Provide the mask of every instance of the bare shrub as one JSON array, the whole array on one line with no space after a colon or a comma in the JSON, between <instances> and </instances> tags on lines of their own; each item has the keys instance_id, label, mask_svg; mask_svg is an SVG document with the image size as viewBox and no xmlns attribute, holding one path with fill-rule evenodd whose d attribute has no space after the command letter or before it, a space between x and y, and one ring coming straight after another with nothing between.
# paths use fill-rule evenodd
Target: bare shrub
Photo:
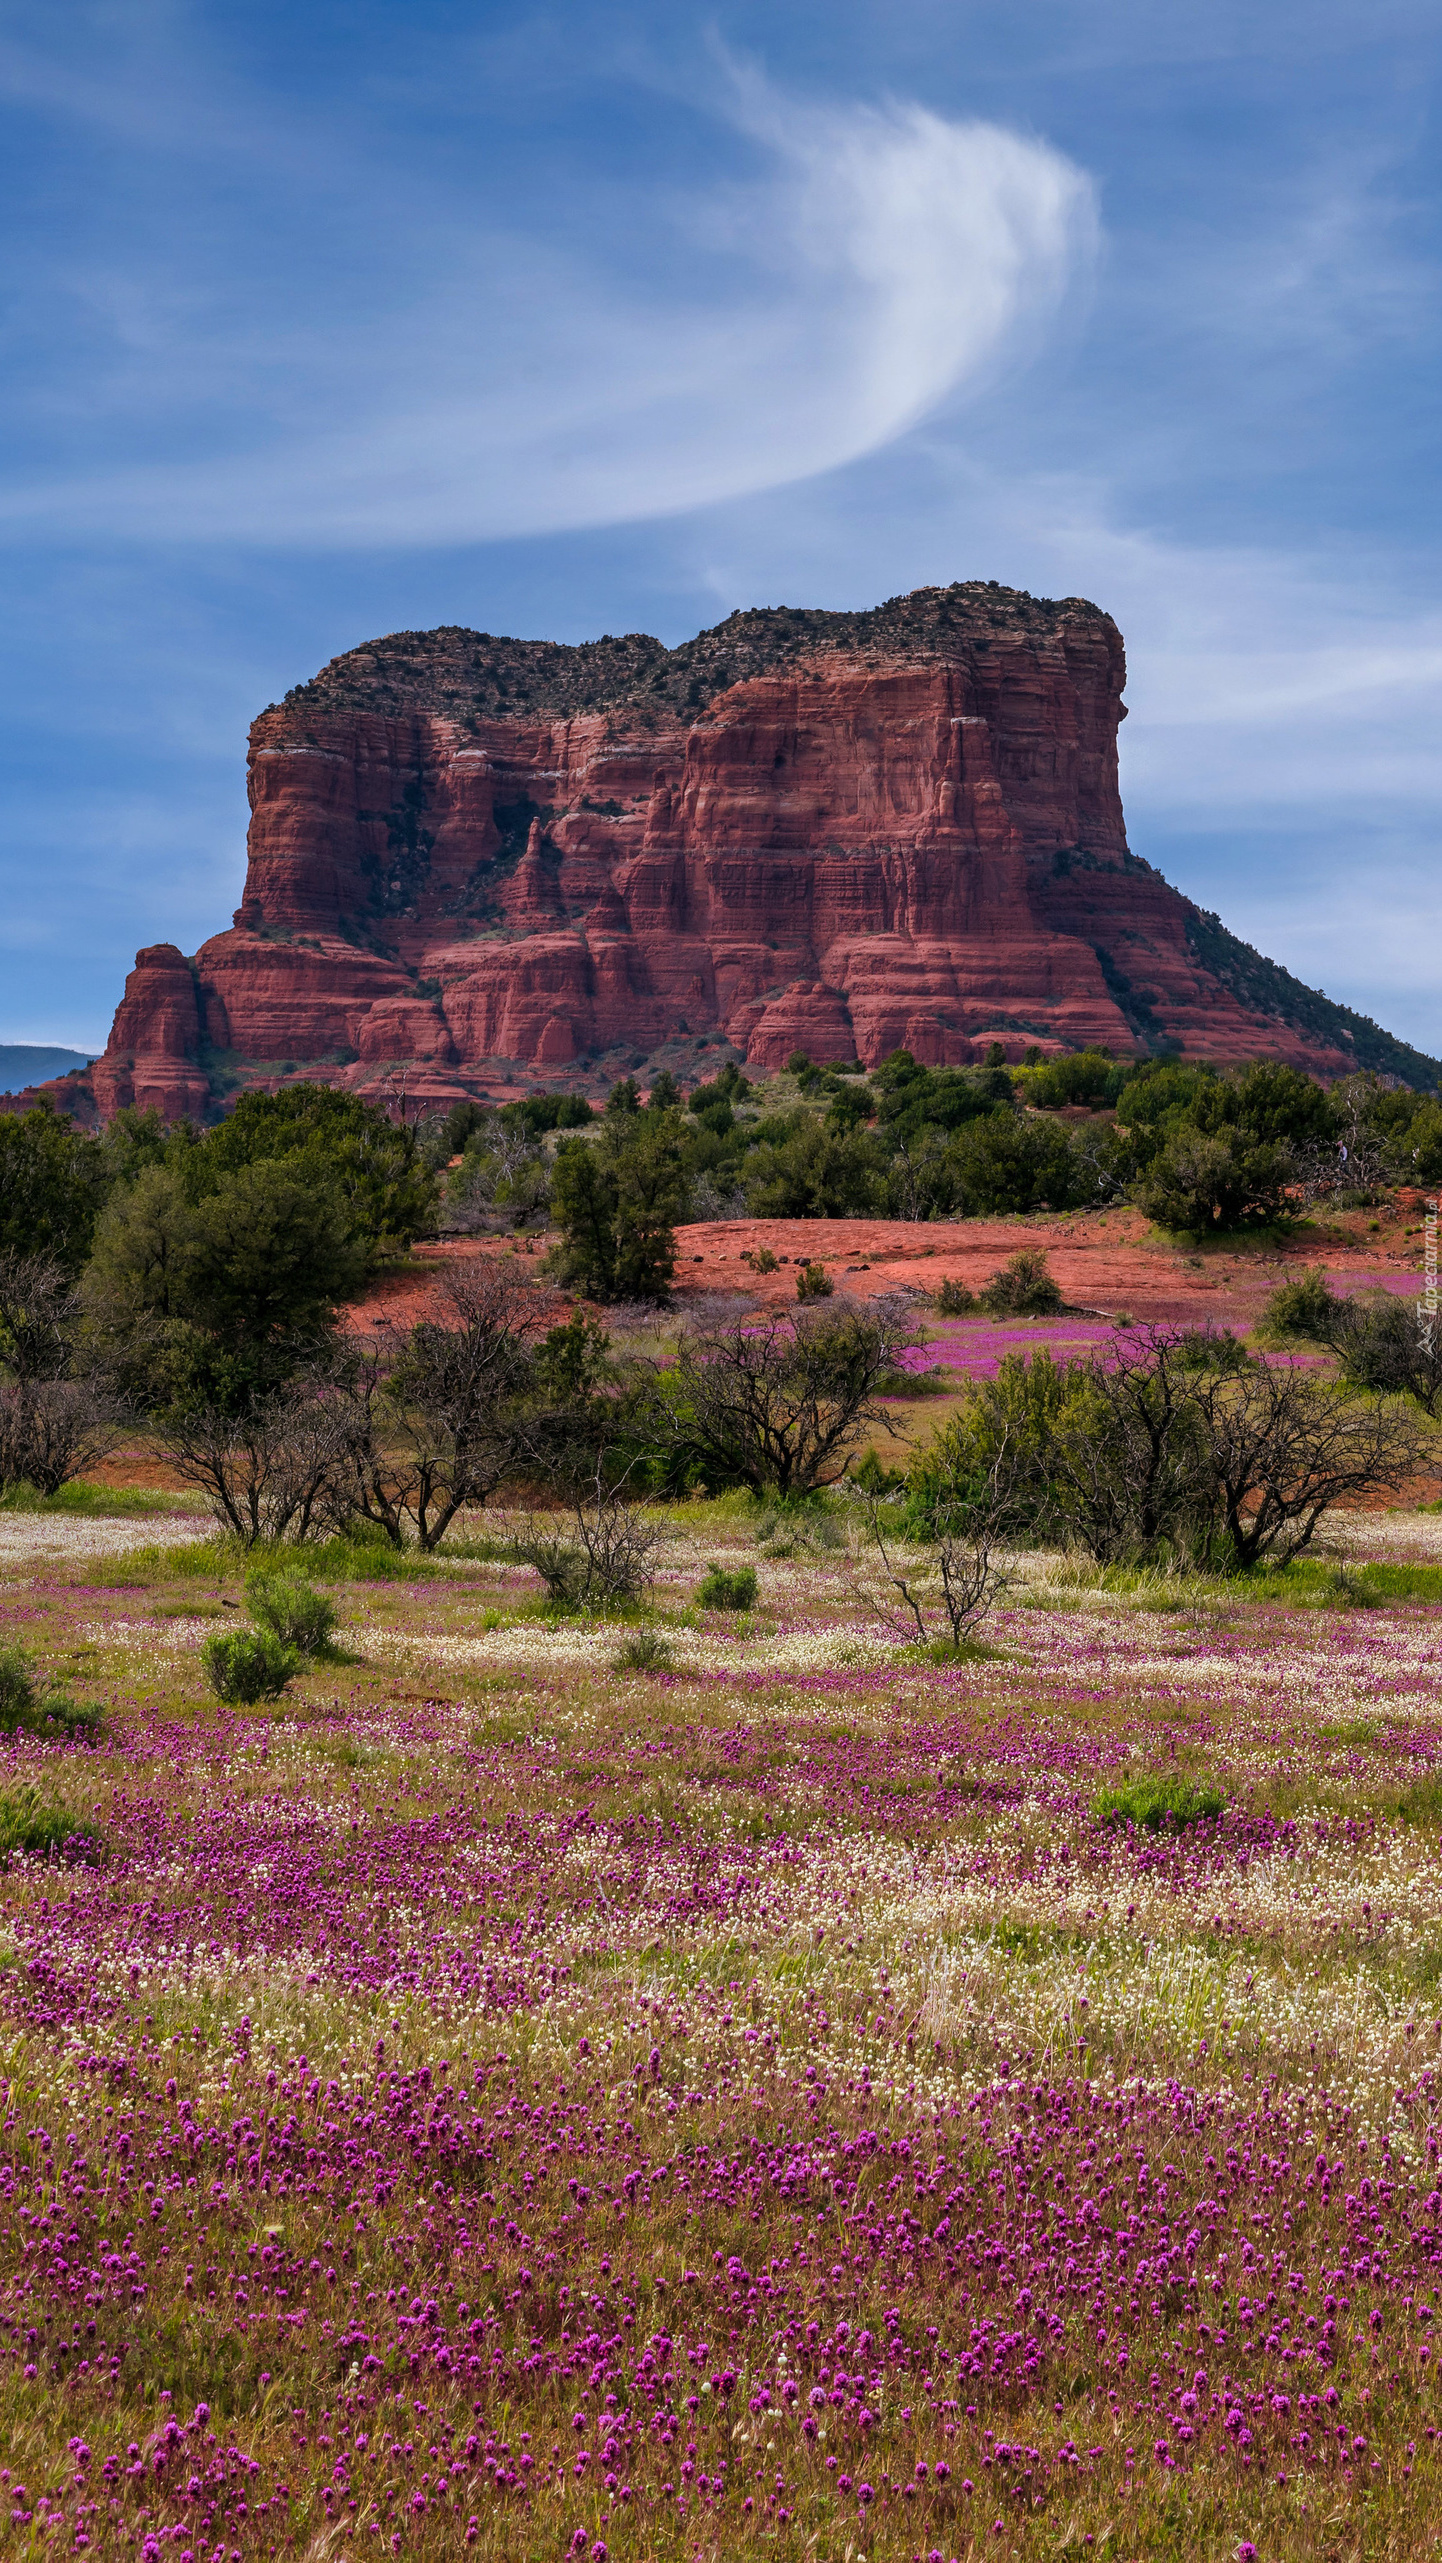
<instances>
[{"instance_id":1,"label":"bare shrub","mask_svg":"<svg viewBox=\"0 0 1442 2563\"><path fill-rule=\"evenodd\" d=\"M1036 1454L1043 1518L1048 1514L1067 1542L1078 1541L1102 1565L1154 1558L1163 1550L1188 1559L1206 1547L1214 1516L1214 1486L1198 1384L1205 1375L1186 1331L1158 1327L1119 1336L1107 1357L1073 1373L1046 1446Z\"/></svg>"},{"instance_id":2,"label":"bare shrub","mask_svg":"<svg viewBox=\"0 0 1442 2563\"><path fill-rule=\"evenodd\" d=\"M0 1256L0 1487L25 1484L48 1496L104 1458L118 1436L122 1408L99 1381L86 1372L78 1352L79 1312L75 1288L61 1266L48 1257L8 1252Z\"/></svg>"},{"instance_id":3,"label":"bare shrub","mask_svg":"<svg viewBox=\"0 0 1442 2563\"><path fill-rule=\"evenodd\" d=\"M1442 1326L1420 1306L1390 1296L1335 1303L1326 1334L1345 1376L1355 1385L1385 1394L1411 1396L1435 1419L1442 1410Z\"/></svg>"},{"instance_id":4,"label":"bare shrub","mask_svg":"<svg viewBox=\"0 0 1442 2563\"><path fill-rule=\"evenodd\" d=\"M748 1485L756 1494L797 1495L837 1481L867 1428L894 1429L877 1393L901 1348L917 1339L910 1315L897 1301L860 1303L839 1299L824 1308L695 1327L681 1336L673 1367L659 1378L650 1423L658 1442L700 1464L710 1482Z\"/></svg>"},{"instance_id":5,"label":"bare shrub","mask_svg":"<svg viewBox=\"0 0 1442 2563\"><path fill-rule=\"evenodd\" d=\"M1326 1514L1340 1503L1400 1490L1424 1468L1436 1473L1432 1442L1416 1415L1397 1401L1329 1389L1291 1368L1258 1365L1240 1380L1216 1375L1199 1379L1197 1393L1205 1424L1208 1468L1217 1524L1239 1566L1285 1563L1308 1547Z\"/></svg>"},{"instance_id":6,"label":"bare shrub","mask_svg":"<svg viewBox=\"0 0 1442 2563\"><path fill-rule=\"evenodd\" d=\"M561 1516L534 1516L512 1542L512 1554L540 1574L552 1598L584 1611L640 1600L653 1584L661 1533L626 1496L624 1486L606 1482L605 1453L599 1453L590 1485L577 1490Z\"/></svg>"},{"instance_id":7,"label":"bare shrub","mask_svg":"<svg viewBox=\"0 0 1442 2563\"><path fill-rule=\"evenodd\" d=\"M46 1497L93 1467L113 1449L120 1431L120 1409L100 1387L86 1379L35 1379L0 1382L0 1487L26 1483Z\"/></svg>"},{"instance_id":8,"label":"bare shrub","mask_svg":"<svg viewBox=\"0 0 1442 2563\"><path fill-rule=\"evenodd\" d=\"M551 1297L509 1263L486 1263L448 1275L444 1288L449 1322L423 1321L402 1341L352 1359L339 1378L334 1401L343 1423L343 1445L335 1487L340 1509L377 1525L396 1546L403 1545L409 1523L422 1550L433 1550L463 1505L483 1504L531 1448L530 1397L534 1344L552 1308Z\"/></svg>"},{"instance_id":9,"label":"bare shrub","mask_svg":"<svg viewBox=\"0 0 1442 2563\"><path fill-rule=\"evenodd\" d=\"M349 1419L326 1379L314 1376L293 1383L244 1414L234 1417L209 1411L169 1418L159 1435L160 1445L179 1478L204 1494L217 1521L247 1548L262 1542L301 1541L343 1526Z\"/></svg>"},{"instance_id":10,"label":"bare shrub","mask_svg":"<svg viewBox=\"0 0 1442 2563\"><path fill-rule=\"evenodd\" d=\"M1010 1579L998 1551L1016 1512L1017 1469L1013 1455L1004 1443L985 1478L973 1484L960 1511L954 1500L918 1521L913 1507L906 1519L907 1534L928 1541L922 1556L914 1565L903 1562L897 1530L888 1523L886 1501L880 1493L857 1488L883 1581L913 1626L918 1644L933 1645L940 1634L933 1616L938 1610L949 1636L941 1641L958 1651L968 1642Z\"/></svg>"},{"instance_id":11,"label":"bare shrub","mask_svg":"<svg viewBox=\"0 0 1442 2563\"><path fill-rule=\"evenodd\" d=\"M533 1135L523 1127L511 1128L496 1120L485 1127L484 1142L469 1149L447 1185L444 1227L453 1233L472 1234L520 1228L544 1209L550 1189L550 1166Z\"/></svg>"},{"instance_id":12,"label":"bare shrub","mask_svg":"<svg viewBox=\"0 0 1442 2563\"><path fill-rule=\"evenodd\" d=\"M61 1265L45 1255L0 1252L0 1366L15 1382L50 1381L64 1377L72 1365L79 1313L76 1289Z\"/></svg>"},{"instance_id":13,"label":"bare shrub","mask_svg":"<svg viewBox=\"0 0 1442 2563\"><path fill-rule=\"evenodd\" d=\"M1030 1464L1051 1523L1105 1564L1157 1558L1249 1568L1265 1561L1283 1565L1309 1545L1326 1514L1338 1504L1400 1489L1428 1464L1429 1439L1419 1419L1400 1403L1328 1387L1292 1368L1248 1360L1231 1339L1152 1327L1119 1340L1108 1356L1073 1374Z\"/></svg>"}]
</instances>

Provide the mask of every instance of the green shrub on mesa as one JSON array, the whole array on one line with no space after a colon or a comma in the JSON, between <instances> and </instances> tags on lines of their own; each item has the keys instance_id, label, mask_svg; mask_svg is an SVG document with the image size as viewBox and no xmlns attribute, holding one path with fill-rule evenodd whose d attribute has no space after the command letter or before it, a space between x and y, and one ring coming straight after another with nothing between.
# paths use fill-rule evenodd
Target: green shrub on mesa
<instances>
[{"instance_id":1,"label":"green shrub on mesa","mask_svg":"<svg viewBox=\"0 0 1442 2563\"><path fill-rule=\"evenodd\" d=\"M1064 1305L1062 1293L1050 1272L1044 1251L1024 1247L1007 1260L1007 1264L990 1279L980 1294L980 1305L991 1314L1042 1315L1058 1313Z\"/></svg>"}]
</instances>

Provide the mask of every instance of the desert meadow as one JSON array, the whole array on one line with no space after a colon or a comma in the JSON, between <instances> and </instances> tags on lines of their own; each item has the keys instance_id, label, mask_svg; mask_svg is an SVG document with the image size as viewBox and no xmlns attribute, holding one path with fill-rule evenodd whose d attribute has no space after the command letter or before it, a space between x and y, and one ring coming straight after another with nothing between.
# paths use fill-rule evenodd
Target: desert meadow
<instances>
[{"instance_id":1,"label":"desert meadow","mask_svg":"<svg viewBox=\"0 0 1442 2563\"><path fill-rule=\"evenodd\" d=\"M4 1791L65 1810L64 1849L12 1855L0 1889L0 2429L6 2549L234 2563L267 2556L710 2558L1294 2557L1432 2550L1439 2533L1438 2071L1442 2069L1442 1516L1352 1516L1318 1559L1246 1586L1019 1561L979 1644L949 1664L906 1642L845 1502L787 1514L736 1496L663 1510L651 1664L626 1665L628 1624L557 1613L488 1512L434 1560L332 1545L310 1570L338 1607L337 1647L273 1702L226 1709L206 1689L199 1649L243 1604L243 1561L173 1496L114 1498L121 1514L0 1514L0 1633L106 1713L99 1742L6 1740ZM1132 1779L1161 1772L1211 1792L1221 1814L1163 1831L1116 1813ZM706 1610L695 1596L708 1567L756 1569L752 1608Z\"/></svg>"}]
</instances>

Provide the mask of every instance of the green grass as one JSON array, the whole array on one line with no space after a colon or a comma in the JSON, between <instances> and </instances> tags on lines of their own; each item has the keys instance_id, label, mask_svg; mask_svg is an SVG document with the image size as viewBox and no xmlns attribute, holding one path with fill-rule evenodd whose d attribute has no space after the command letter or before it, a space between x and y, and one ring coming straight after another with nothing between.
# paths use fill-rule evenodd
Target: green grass
<instances>
[{"instance_id":1,"label":"green grass","mask_svg":"<svg viewBox=\"0 0 1442 2563\"><path fill-rule=\"evenodd\" d=\"M947 1396L955 1393L957 1383L949 1365L939 1364L928 1370L914 1373L902 1368L888 1369L878 1377L876 1394L889 1399L922 1400Z\"/></svg>"},{"instance_id":2,"label":"green grass","mask_svg":"<svg viewBox=\"0 0 1442 2563\"><path fill-rule=\"evenodd\" d=\"M1407 1601L1442 1603L1442 1564L1363 1560L1349 1568L1344 1582L1335 1561L1303 1557L1284 1567L1261 1568L1236 1580L1236 1589L1247 1598L1315 1607Z\"/></svg>"},{"instance_id":3,"label":"green grass","mask_svg":"<svg viewBox=\"0 0 1442 2563\"><path fill-rule=\"evenodd\" d=\"M1397 1813L1404 1821L1442 1826L1442 1771L1423 1775L1403 1793L1397 1803Z\"/></svg>"},{"instance_id":4,"label":"green grass","mask_svg":"<svg viewBox=\"0 0 1442 2563\"><path fill-rule=\"evenodd\" d=\"M1192 1782L1173 1775L1150 1775L1100 1789L1093 1800L1093 1812L1106 1823L1128 1823L1152 1831L1177 1828L1189 1823L1219 1819L1225 1806L1221 1791L1213 1784Z\"/></svg>"},{"instance_id":5,"label":"green grass","mask_svg":"<svg viewBox=\"0 0 1442 2563\"><path fill-rule=\"evenodd\" d=\"M81 1837L82 1830L65 1811L48 1801L31 1785L0 1793L0 1863L7 1862L15 1852L45 1855L62 1850L67 1843Z\"/></svg>"},{"instance_id":6,"label":"green grass","mask_svg":"<svg viewBox=\"0 0 1442 2563\"><path fill-rule=\"evenodd\" d=\"M77 1478L47 1497L25 1481L15 1482L0 1492L0 1511L93 1519L154 1517L193 1508L176 1495L143 1489L107 1486Z\"/></svg>"},{"instance_id":7,"label":"green grass","mask_svg":"<svg viewBox=\"0 0 1442 2563\"><path fill-rule=\"evenodd\" d=\"M107 1589L144 1586L175 1580L210 1582L241 1579L257 1569L303 1573L320 1583L429 1581L447 1561L490 1562L509 1556L507 1543L485 1537L446 1543L433 1554L410 1548L398 1551L385 1542L338 1538L301 1544L259 1543L248 1549L229 1535L217 1533L205 1539L183 1543L144 1543L118 1557L85 1561L79 1580Z\"/></svg>"},{"instance_id":8,"label":"green grass","mask_svg":"<svg viewBox=\"0 0 1442 2563\"><path fill-rule=\"evenodd\" d=\"M1340 1561L1331 1557L1303 1556L1286 1565L1262 1566L1230 1575L1146 1566L1089 1566L1084 1560L1069 1560L1067 1571L1040 1584L1016 1587L1015 1606L1051 1609L1072 1607L1076 1597L1085 1592L1116 1594L1138 1609L1167 1612L1220 1604L1269 1603L1296 1608L1374 1607L1397 1602L1442 1603L1442 1564L1394 1561Z\"/></svg>"},{"instance_id":9,"label":"green grass","mask_svg":"<svg viewBox=\"0 0 1442 2563\"><path fill-rule=\"evenodd\" d=\"M659 1672L671 1670L675 1662L673 1644L662 1631L648 1627L638 1629L624 1641L613 1659L614 1669Z\"/></svg>"}]
</instances>

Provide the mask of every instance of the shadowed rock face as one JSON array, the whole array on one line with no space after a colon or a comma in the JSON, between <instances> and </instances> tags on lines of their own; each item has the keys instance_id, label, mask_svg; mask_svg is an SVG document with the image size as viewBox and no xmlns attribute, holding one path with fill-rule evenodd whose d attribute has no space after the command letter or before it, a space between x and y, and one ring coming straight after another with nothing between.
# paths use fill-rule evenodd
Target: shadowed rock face
<instances>
[{"instance_id":1,"label":"shadowed rock face","mask_svg":"<svg viewBox=\"0 0 1442 2563\"><path fill-rule=\"evenodd\" d=\"M342 656L251 729L249 873L236 921L187 963L172 945L139 953L93 1086L102 1114L130 1100L194 1114L218 1073L261 1082L297 1072L360 1088L441 1099L526 1072L557 1079L722 1038L761 1068L795 1051L872 1063L902 1045L929 1063L966 1063L998 1038L1009 1054L1102 1042L1121 1054L1167 1041L1218 1059L1275 1053L1328 1072L1354 1063L1337 1040L1249 1010L1194 955L1191 906L1128 852L1116 773L1126 660L1117 626L1094 606L970 583L900 598L870 614L743 613L674 652L638 635L566 649L453 630L393 636Z\"/></svg>"}]
</instances>

